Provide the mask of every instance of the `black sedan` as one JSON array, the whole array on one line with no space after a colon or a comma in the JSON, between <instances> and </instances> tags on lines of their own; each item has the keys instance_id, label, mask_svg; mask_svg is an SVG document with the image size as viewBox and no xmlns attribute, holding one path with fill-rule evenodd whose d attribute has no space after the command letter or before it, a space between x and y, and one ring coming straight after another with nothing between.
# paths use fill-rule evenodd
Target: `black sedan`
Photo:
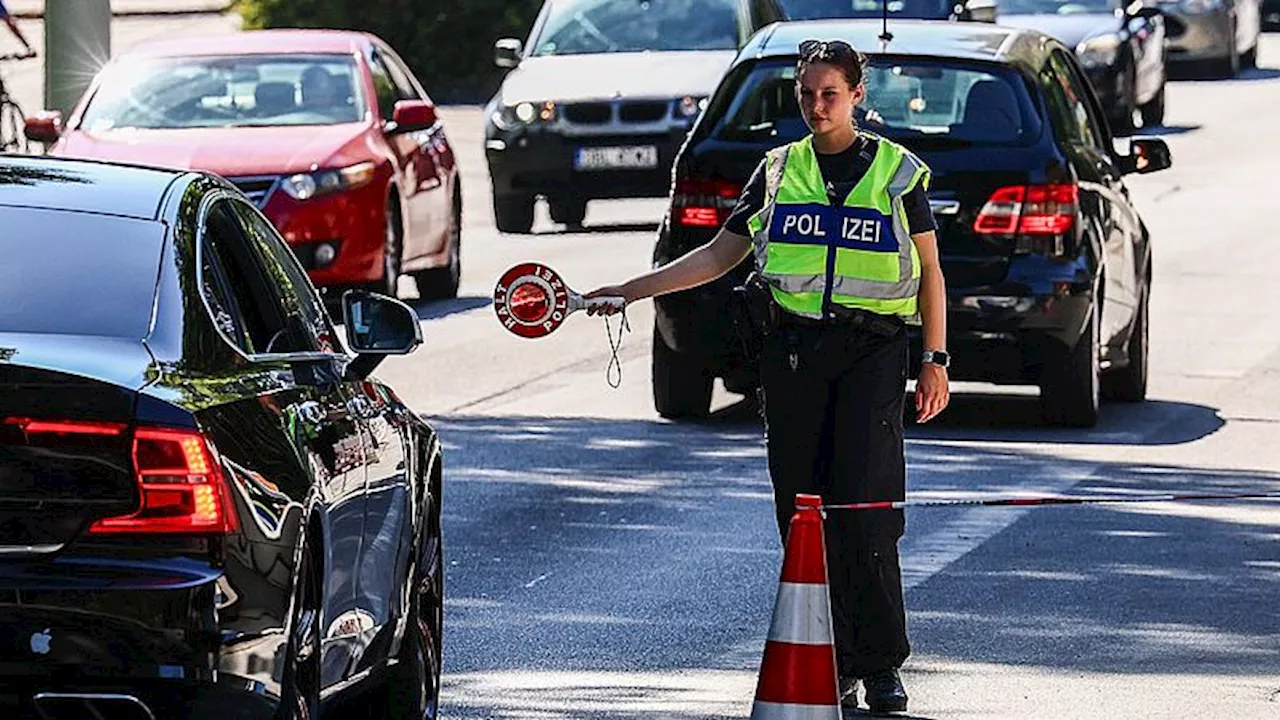
<instances>
[{"instance_id":1,"label":"black sedan","mask_svg":"<svg viewBox=\"0 0 1280 720\"><path fill-rule=\"evenodd\" d=\"M0 706L24 718L318 718L321 708L356 702L374 718L434 717L440 668L442 618L441 447L434 431L369 374L382 357L410 352L422 341L416 315L406 305L382 296L351 293L343 298L348 355L305 272L266 218L233 185L210 175L77 161L0 156L0 448Z\"/></svg>"},{"instance_id":2,"label":"black sedan","mask_svg":"<svg viewBox=\"0 0 1280 720\"><path fill-rule=\"evenodd\" d=\"M1125 4L1115 0L1089 0L1068 2L1056 0L1001 0L1000 23L1008 26L1035 29L1054 37L1076 50L1079 61L1104 108L1114 132L1126 133L1138 126L1149 127L1162 125L1165 111L1166 55L1166 34L1165 21L1159 8L1136 2Z\"/></svg>"},{"instance_id":3,"label":"black sedan","mask_svg":"<svg viewBox=\"0 0 1280 720\"><path fill-rule=\"evenodd\" d=\"M1145 397L1147 372L1147 317L1152 253L1147 229L1128 197L1122 175L1164 169L1170 162L1167 146L1159 139L1133 138L1130 155L1117 156L1100 107L1071 48L1039 32L977 24L899 21L893 25L894 40L882 46L879 22L853 20L782 23L762 31L734 62L677 160L673 196L654 250L654 265L666 264L710 239L728 215L742 186L767 149L800 138L807 132L796 103L794 87L797 46L806 37L842 38L870 52L864 127L909 146L935 170L931 196L949 295L948 324L953 379L1039 385L1046 418L1067 425L1092 426L1103 394L1133 402ZM706 415L714 378L722 377L730 391L747 392L756 382L754 369L744 362L731 325L730 290L750 270L750 257L726 277L700 288L657 298L653 358L654 398L657 411L668 418ZM912 371L918 368L919 332L912 338Z\"/></svg>"}]
</instances>

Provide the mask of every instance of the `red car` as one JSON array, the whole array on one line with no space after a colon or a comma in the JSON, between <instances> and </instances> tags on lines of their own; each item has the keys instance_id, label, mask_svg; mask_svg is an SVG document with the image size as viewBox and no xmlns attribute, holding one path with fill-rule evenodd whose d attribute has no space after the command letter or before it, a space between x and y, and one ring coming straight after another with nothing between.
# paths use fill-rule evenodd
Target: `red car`
<instances>
[{"instance_id":1,"label":"red car","mask_svg":"<svg viewBox=\"0 0 1280 720\"><path fill-rule=\"evenodd\" d=\"M116 57L101 71L64 124L59 112L44 112L26 122L27 137L50 145L49 154L214 172L230 180L262 208L294 250L317 286L338 290L360 285L395 297L400 274L414 275L423 297L456 297L460 274L461 194L455 157L432 102L400 58L380 38L364 33L322 30L270 30L215 37L152 42Z\"/></svg>"}]
</instances>

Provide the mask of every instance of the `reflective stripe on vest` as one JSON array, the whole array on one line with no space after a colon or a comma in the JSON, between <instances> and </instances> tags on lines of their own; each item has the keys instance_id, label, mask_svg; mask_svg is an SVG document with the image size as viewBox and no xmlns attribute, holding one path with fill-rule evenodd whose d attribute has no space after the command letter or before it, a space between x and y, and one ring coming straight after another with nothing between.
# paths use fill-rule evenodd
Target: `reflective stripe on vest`
<instances>
[{"instance_id":1,"label":"reflective stripe on vest","mask_svg":"<svg viewBox=\"0 0 1280 720\"><path fill-rule=\"evenodd\" d=\"M831 302L906 318L910 322L918 322L919 258L906 224L903 197L920 183L927 188L931 171L902 146L877 136L878 148L870 167L840 206L831 206L810 137L772 150L767 154L765 200L761 209L749 219L756 262L780 306L794 314L821 319L828 274L831 270Z\"/></svg>"}]
</instances>

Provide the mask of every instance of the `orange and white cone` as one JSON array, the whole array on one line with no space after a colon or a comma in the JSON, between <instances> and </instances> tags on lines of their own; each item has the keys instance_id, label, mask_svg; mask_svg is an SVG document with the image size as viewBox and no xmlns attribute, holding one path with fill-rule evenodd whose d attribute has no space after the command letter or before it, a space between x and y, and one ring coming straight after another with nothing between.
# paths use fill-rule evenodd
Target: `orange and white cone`
<instances>
[{"instance_id":1,"label":"orange and white cone","mask_svg":"<svg viewBox=\"0 0 1280 720\"><path fill-rule=\"evenodd\" d=\"M797 495L797 510L790 522L776 603L762 662L751 718L755 720L841 720L835 651L820 496Z\"/></svg>"}]
</instances>

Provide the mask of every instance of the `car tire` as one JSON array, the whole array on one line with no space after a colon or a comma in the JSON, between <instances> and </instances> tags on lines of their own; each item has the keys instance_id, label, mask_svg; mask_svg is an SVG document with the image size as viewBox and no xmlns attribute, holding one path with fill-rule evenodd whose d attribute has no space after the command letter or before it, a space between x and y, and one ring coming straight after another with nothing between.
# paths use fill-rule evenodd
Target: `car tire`
<instances>
[{"instance_id":1,"label":"car tire","mask_svg":"<svg viewBox=\"0 0 1280 720\"><path fill-rule=\"evenodd\" d=\"M1236 34L1236 29L1233 25L1231 32L1227 55L1215 61L1215 73L1219 78L1228 79L1238 76L1240 69L1242 59L1237 47Z\"/></svg>"},{"instance_id":2,"label":"car tire","mask_svg":"<svg viewBox=\"0 0 1280 720\"><path fill-rule=\"evenodd\" d=\"M381 278L368 286L369 290L394 298L398 297L397 293L399 280L402 270L403 235L401 217L398 204L394 202L389 203L384 225L385 231Z\"/></svg>"},{"instance_id":3,"label":"car tire","mask_svg":"<svg viewBox=\"0 0 1280 720\"><path fill-rule=\"evenodd\" d=\"M1145 284L1138 306L1128 344L1128 364L1124 367L1108 373L1103 377L1103 394L1105 399L1118 402L1135 403L1144 401L1147 394L1149 363L1149 289L1150 283L1149 278Z\"/></svg>"},{"instance_id":4,"label":"car tire","mask_svg":"<svg viewBox=\"0 0 1280 720\"><path fill-rule=\"evenodd\" d=\"M534 202L535 198L531 195L501 196L493 195L493 206L496 228L503 233L527 234L531 231L534 215Z\"/></svg>"},{"instance_id":5,"label":"car tire","mask_svg":"<svg viewBox=\"0 0 1280 720\"><path fill-rule=\"evenodd\" d=\"M703 358L691 354L678 352L668 347L655 326L653 338L652 365L654 407L660 416L667 419L705 419L709 414L714 379Z\"/></svg>"},{"instance_id":6,"label":"car tire","mask_svg":"<svg viewBox=\"0 0 1280 720\"><path fill-rule=\"evenodd\" d=\"M1133 70L1128 70L1124 76L1124 99L1120 104L1115 113L1110 119L1112 133L1117 136L1126 136L1132 134L1135 129L1134 115L1137 110L1136 80Z\"/></svg>"},{"instance_id":7,"label":"car tire","mask_svg":"<svg viewBox=\"0 0 1280 720\"><path fill-rule=\"evenodd\" d=\"M1256 44L1248 51L1241 56L1240 61L1240 67L1243 69L1253 69L1257 68L1258 48L1258 44Z\"/></svg>"},{"instance_id":8,"label":"car tire","mask_svg":"<svg viewBox=\"0 0 1280 720\"><path fill-rule=\"evenodd\" d=\"M1089 429L1097 423L1101 398L1100 343L1100 298L1096 298L1091 315L1074 347L1047 363L1042 375L1040 400L1042 416L1050 424Z\"/></svg>"},{"instance_id":9,"label":"car tire","mask_svg":"<svg viewBox=\"0 0 1280 720\"><path fill-rule=\"evenodd\" d=\"M1163 83L1155 97L1142 106L1140 110L1144 129L1161 126L1163 126L1166 106L1166 87Z\"/></svg>"},{"instance_id":10,"label":"car tire","mask_svg":"<svg viewBox=\"0 0 1280 720\"><path fill-rule=\"evenodd\" d=\"M321 650L320 627L321 617L320 582L311 544L318 541L315 535L307 539L300 558L291 609L296 608L288 631L282 675L281 702L276 714L277 720L319 720L320 716Z\"/></svg>"},{"instance_id":11,"label":"car tire","mask_svg":"<svg viewBox=\"0 0 1280 720\"><path fill-rule=\"evenodd\" d=\"M461 270L462 212L460 197L456 192L451 215L448 241L450 250L449 262L444 266L413 273L418 286L420 297L424 299L449 299L457 297L460 284Z\"/></svg>"},{"instance_id":12,"label":"car tire","mask_svg":"<svg viewBox=\"0 0 1280 720\"><path fill-rule=\"evenodd\" d=\"M427 563L421 584L428 588L429 595L424 598L423 593L415 592L411 598L409 618L396 664L385 678L381 719L386 720L403 720L408 718L434 720L438 717L441 671L443 586L444 564L438 514L434 514L427 533L432 542L424 556ZM424 614L422 610L424 603L429 605L430 611ZM418 587L420 583L413 583L411 587Z\"/></svg>"},{"instance_id":13,"label":"car tire","mask_svg":"<svg viewBox=\"0 0 1280 720\"><path fill-rule=\"evenodd\" d=\"M572 228L577 228L581 227L585 219L588 200L575 198L554 198L549 201L549 213L553 222Z\"/></svg>"}]
</instances>

